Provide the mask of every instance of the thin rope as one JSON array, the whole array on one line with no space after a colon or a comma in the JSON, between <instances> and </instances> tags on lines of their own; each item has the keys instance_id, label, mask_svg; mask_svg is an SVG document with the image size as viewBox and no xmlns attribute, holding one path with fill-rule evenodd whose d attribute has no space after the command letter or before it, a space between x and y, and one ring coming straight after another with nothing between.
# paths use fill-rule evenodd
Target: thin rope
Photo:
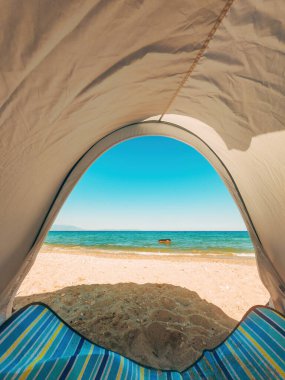
<instances>
[{"instance_id":1,"label":"thin rope","mask_svg":"<svg viewBox=\"0 0 285 380\"><path fill-rule=\"evenodd\" d=\"M196 56L190 67L180 84L172 97L168 103L167 106L161 116L159 120L160 122L164 116L165 115L177 96L181 89L184 85L192 73L199 61L201 59L205 52L210 42L214 36L219 26L229 10L234 1L235 0L228 0L226 4L222 10L208 35L199 51Z\"/></svg>"}]
</instances>

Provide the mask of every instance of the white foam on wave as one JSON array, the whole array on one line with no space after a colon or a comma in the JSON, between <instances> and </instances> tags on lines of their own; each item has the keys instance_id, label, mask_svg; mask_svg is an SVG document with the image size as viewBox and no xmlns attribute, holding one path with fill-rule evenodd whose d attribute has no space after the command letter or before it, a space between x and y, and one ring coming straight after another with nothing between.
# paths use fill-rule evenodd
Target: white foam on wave
<instances>
[{"instance_id":1,"label":"white foam on wave","mask_svg":"<svg viewBox=\"0 0 285 380\"><path fill-rule=\"evenodd\" d=\"M96 253L103 254L131 255L150 256L168 256L203 257L207 257L207 256L211 257L220 258L232 257L255 258L255 252L239 252L241 253L233 252L182 252L152 251L139 251L133 250L111 249L106 249L91 247L81 247L77 246L63 247L57 246L54 250L59 252L64 251L68 251L68 250L72 251L77 250L80 252L88 251L91 253L93 250L95 255Z\"/></svg>"},{"instance_id":2,"label":"white foam on wave","mask_svg":"<svg viewBox=\"0 0 285 380\"><path fill-rule=\"evenodd\" d=\"M218 253L204 252L168 252L146 251L135 251L129 250L131 251L123 250L95 250L98 252L102 253L127 254L131 254L145 256L185 256L198 257L202 256L205 257L209 256L214 257L221 258L229 256L250 258L254 258L256 254L252 253L248 253L244 252L239 253L229 252Z\"/></svg>"},{"instance_id":3,"label":"white foam on wave","mask_svg":"<svg viewBox=\"0 0 285 380\"><path fill-rule=\"evenodd\" d=\"M129 255L130 254L146 256L199 256L203 254L204 253L178 252L171 252L151 251L144 251L124 250L117 250L111 249L113 250L107 249L97 249L97 247L94 251L99 253L108 254L125 254Z\"/></svg>"},{"instance_id":4,"label":"white foam on wave","mask_svg":"<svg viewBox=\"0 0 285 380\"><path fill-rule=\"evenodd\" d=\"M255 253L235 253L234 255L236 256L243 257L255 257Z\"/></svg>"}]
</instances>

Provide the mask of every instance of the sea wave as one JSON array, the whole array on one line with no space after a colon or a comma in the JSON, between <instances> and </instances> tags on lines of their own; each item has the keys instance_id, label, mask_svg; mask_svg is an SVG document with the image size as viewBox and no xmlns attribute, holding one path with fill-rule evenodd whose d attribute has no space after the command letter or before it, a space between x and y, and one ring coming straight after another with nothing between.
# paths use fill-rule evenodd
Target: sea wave
<instances>
[{"instance_id":1,"label":"sea wave","mask_svg":"<svg viewBox=\"0 0 285 380\"><path fill-rule=\"evenodd\" d=\"M142 249L144 248L137 249L125 248L123 249L105 248L93 246L86 247L86 246L57 245L52 244L44 244L44 250L52 250L58 252L66 252L64 253L73 252L95 254L126 255L155 256L176 256L203 257L207 256L216 257L236 257L251 258L255 257L254 252L243 252L217 251L207 250L193 251L182 251L178 250L174 251L170 251L153 249Z\"/></svg>"},{"instance_id":2,"label":"sea wave","mask_svg":"<svg viewBox=\"0 0 285 380\"><path fill-rule=\"evenodd\" d=\"M226 255L234 254L253 253L254 249L249 236L247 232L243 231L78 231L71 232L57 231L50 231L46 238L45 243L58 246L67 247L72 250L77 249L88 249L117 251L129 253L147 254L150 252L159 255L180 254L206 254L211 253L215 255L227 254ZM166 245L158 243L160 239L170 239L172 244Z\"/></svg>"},{"instance_id":3,"label":"sea wave","mask_svg":"<svg viewBox=\"0 0 285 380\"><path fill-rule=\"evenodd\" d=\"M240 257L255 257L255 253L253 251L252 253L248 252L249 253L236 253L233 255Z\"/></svg>"}]
</instances>

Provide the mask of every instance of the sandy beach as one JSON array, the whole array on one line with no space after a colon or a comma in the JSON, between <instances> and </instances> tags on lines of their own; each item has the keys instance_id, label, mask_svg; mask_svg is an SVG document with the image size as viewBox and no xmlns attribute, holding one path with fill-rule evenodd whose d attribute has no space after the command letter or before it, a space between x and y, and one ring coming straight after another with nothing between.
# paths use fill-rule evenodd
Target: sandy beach
<instances>
[{"instance_id":1,"label":"sandy beach","mask_svg":"<svg viewBox=\"0 0 285 380\"><path fill-rule=\"evenodd\" d=\"M94 254L91 250L68 250L44 246L39 254L33 267L19 290L13 308L18 309L28 303L36 301L41 301L47 304L76 329L96 343L125 355L143 364L159 368L184 369L197 359L205 348L212 348L224 339L251 306L258 304L265 304L269 298L268 293L260 281L254 258L231 258L168 256L155 256Z\"/></svg>"}]
</instances>

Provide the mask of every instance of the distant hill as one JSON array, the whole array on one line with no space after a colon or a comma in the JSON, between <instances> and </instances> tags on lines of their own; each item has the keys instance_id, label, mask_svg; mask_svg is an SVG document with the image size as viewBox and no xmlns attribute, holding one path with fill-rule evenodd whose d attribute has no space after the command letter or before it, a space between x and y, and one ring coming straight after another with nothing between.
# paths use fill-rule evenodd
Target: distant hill
<instances>
[{"instance_id":1,"label":"distant hill","mask_svg":"<svg viewBox=\"0 0 285 380\"><path fill-rule=\"evenodd\" d=\"M56 225L56 224L51 227L50 231L83 231L83 229L79 227L75 226L67 225Z\"/></svg>"}]
</instances>

